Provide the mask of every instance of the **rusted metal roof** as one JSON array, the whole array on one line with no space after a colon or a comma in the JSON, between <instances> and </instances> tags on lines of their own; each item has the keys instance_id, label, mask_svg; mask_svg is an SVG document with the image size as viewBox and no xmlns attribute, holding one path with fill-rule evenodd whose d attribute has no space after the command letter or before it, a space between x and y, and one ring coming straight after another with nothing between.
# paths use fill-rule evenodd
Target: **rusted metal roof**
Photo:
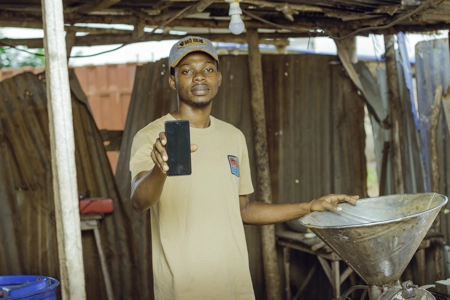
<instances>
[{"instance_id":1,"label":"rusted metal roof","mask_svg":"<svg viewBox=\"0 0 450 300\"><path fill-rule=\"evenodd\" d=\"M261 42L270 43L295 37L329 36L335 38L340 38L373 33L417 32L432 31L450 28L450 0L408 0L386 1L375 0L353 1L349 0L333 1L294 0L288 1L268 1L242 0L240 3L246 28L257 28L260 33ZM74 46L87 46L109 44L123 44L179 38L175 31L207 36L213 41L223 41L246 42L245 34L237 35L230 34L228 27L230 20L229 13L229 4L224 0L219 1L209 0L196 1L176 0L145 1L127 0L106 0L93 2L85 0L63 0L64 16L67 31L82 33L76 37ZM0 2L0 27L42 28L42 15L40 1L34 0L23 0L19 1L8 0ZM0 39L2 45L26 45L31 48L43 46L42 39ZM112 29L114 24L130 25L132 29ZM87 24L104 24L103 28L87 28Z\"/></svg>"}]
</instances>

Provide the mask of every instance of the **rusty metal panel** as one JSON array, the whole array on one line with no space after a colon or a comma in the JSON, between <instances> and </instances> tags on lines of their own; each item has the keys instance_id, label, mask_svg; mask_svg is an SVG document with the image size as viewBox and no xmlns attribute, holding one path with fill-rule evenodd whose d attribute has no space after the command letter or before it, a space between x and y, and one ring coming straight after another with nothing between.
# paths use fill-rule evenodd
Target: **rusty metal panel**
<instances>
[{"instance_id":1,"label":"rusty metal panel","mask_svg":"<svg viewBox=\"0 0 450 300\"><path fill-rule=\"evenodd\" d=\"M431 191L431 181L429 139L429 133L431 121L431 114L435 93L435 89L437 85L442 85L444 94L448 93L448 88L450 84L450 65L448 39L439 39L441 40L425 41L421 42L416 45L416 70L417 86L418 106L420 117L421 136L424 155L424 162L427 173L427 189Z\"/></svg>"},{"instance_id":2,"label":"rusty metal panel","mask_svg":"<svg viewBox=\"0 0 450 300\"><path fill-rule=\"evenodd\" d=\"M5 79L7 79L19 74L26 72L30 72L34 74L37 74L42 72L46 69L42 67L41 68L25 67L24 67L20 69L0 69L0 81L2 81Z\"/></svg>"},{"instance_id":3,"label":"rusty metal panel","mask_svg":"<svg viewBox=\"0 0 450 300\"><path fill-rule=\"evenodd\" d=\"M431 168L430 135L431 114L432 108L434 102L435 90L438 85L442 85L443 89L443 94L449 94L450 78L450 60L448 39L440 39L436 40L419 42L416 46L416 69L417 89L418 107L421 135L421 143L424 163L427 174L427 191L431 191ZM441 108L437 133L437 162L439 170L439 191L434 191L446 195L450 195L450 131L447 125L443 109ZM448 241L450 237L450 215L441 213L440 218L441 224L440 229L444 236L445 241Z\"/></svg>"},{"instance_id":4,"label":"rusty metal panel","mask_svg":"<svg viewBox=\"0 0 450 300\"><path fill-rule=\"evenodd\" d=\"M381 62L376 71L376 80L369 72L364 62L359 62L355 67L366 90L368 99L378 116L379 122L370 113L374 139L374 148L377 164L377 171L380 183L380 187L385 186L384 190L379 191L385 195L393 194L394 183L393 180L393 167L391 158L392 154L391 147L385 147L391 144L392 137L390 128L384 124L389 118L389 110L386 71L384 62ZM421 161L421 149L419 139L419 131L416 125L417 115L414 102L412 80L412 76L410 70L410 63L406 61L399 62L400 58L407 58L406 50L399 47L401 52L397 52L397 67L399 79L399 87L402 106L403 118L403 130L402 135L404 147L402 155L405 162L405 193L425 192L425 177L423 165Z\"/></svg>"},{"instance_id":5,"label":"rusty metal panel","mask_svg":"<svg viewBox=\"0 0 450 300\"><path fill-rule=\"evenodd\" d=\"M0 83L0 200L2 209L0 209L0 240L5 241L0 244L0 274L45 274L59 279L59 269L54 210L50 148L45 79L44 74L37 76L29 72L15 76ZM132 226L128 220L134 212L130 206L122 203L105 151L100 133L89 110L88 105L74 74L70 72L70 80L75 139L75 152L78 193L85 195L88 191L91 197L111 197L114 203L114 213L108 215L101 221L100 232L115 295L121 299L147 299L132 280L123 280L122 276L133 279L134 269L138 263L134 258ZM92 232L82 232L83 255L86 278L86 291L88 299L107 299L95 241Z\"/></svg>"},{"instance_id":6,"label":"rusty metal panel","mask_svg":"<svg viewBox=\"0 0 450 300\"><path fill-rule=\"evenodd\" d=\"M115 130L122 130L124 129L136 71L137 63L131 63L127 64L102 65L98 66L83 66L73 68L82 88L88 99L90 107L95 119L97 125L99 129ZM0 81L25 72L30 72L37 74L43 72L46 68L37 68L25 67L20 69L0 69ZM119 154L116 152L108 152L109 160L114 173L116 168Z\"/></svg>"}]
</instances>

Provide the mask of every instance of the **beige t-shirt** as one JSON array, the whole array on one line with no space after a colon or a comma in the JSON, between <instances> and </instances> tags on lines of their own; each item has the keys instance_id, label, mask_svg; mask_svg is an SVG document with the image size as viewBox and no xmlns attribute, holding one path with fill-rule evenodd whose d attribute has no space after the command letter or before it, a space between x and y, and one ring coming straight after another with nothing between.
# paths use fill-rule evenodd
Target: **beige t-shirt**
<instances>
[{"instance_id":1,"label":"beige t-shirt","mask_svg":"<svg viewBox=\"0 0 450 300\"><path fill-rule=\"evenodd\" d=\"M192 167L192 174L187 176L175 176L167 178L160 201L150 209L151 213L153 268L155 295L157 300L166 300L183 299L190 300L255 299L249 269L248 255L242 219L240 213L239 196L253 193L247 148L244 135L236 127L210 116L210 126L204 129L190 128L191 143L198 145L198 151L191 153ZM151 170L153 165L150 155L155 140L164 129L164 121L175 119L169 114L146 126L136 134L132 147L130 165L133 179L139 172Z\"/></svg>"}]
</instances>

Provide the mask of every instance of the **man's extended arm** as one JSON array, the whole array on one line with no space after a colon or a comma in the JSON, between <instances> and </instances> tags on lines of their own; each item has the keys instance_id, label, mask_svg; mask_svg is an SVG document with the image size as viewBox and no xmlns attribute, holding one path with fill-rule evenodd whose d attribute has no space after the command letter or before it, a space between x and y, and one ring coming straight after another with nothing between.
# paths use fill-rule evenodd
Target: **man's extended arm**
<instances>
[{"instance_id":1,"label":"man's extended arm","mask_svg":"<svg viewBox=\"0 0 450 300\"><path fill-rule=\"evenodd\" d=\"M167 164L168 156L165 147L167 143L167 140L164 132L161 132L156 140L151 152L150 157L155 165L152 170L138 173L133 180L131 190L131 199L134 209L139 212L146 210L158 202L162 193L167 176L166 172L170 169ZM191 152L195 152L197 149L197 145L191 144Z\"/></svg>"},{"instance_id":2,"label":"man's extended arm","mask_svg":"<svg viewBox=\"0 0 450 300\"><path fill-rule=\"evenodd\" d=\"M159 201L164 185L167 175L162 172L159 167L154 167L152 170L148 171L141 172L134 178L131 189L131 199L134 209L139 212L149 209L153 205Z\"/></svg>"},{"instance_id":3,"label":"man's extended arm","mask_svg":"<svg viewBox=\"0 0 450 300\"><path fill-rule=\"evenodd\" d=\"M270 204L254 201L250 201L248 195L242 195L239 197L242 219L245 224L262 225L286 222L287 221L301 217L312 211L334 210L339 212L340 208L336 204L343 202L356 203L359 196L350 196L343 194L331 194L305 203Z\"/></svg>"},{"instance_id":4,"label":"man's extended arm","mask_svg":"<svg viewBox=\"0 0 450 300\"><path fill-rule=\"evenodd\" d=\"M131 190L131 199L134 209L139 212L149 209L150 207L158 202L162 193L165 181L167 177L166 172L168 170L167 161L167 154L165 150L165 146L167 142L164 132L160 132L152 148L149 159L151 158L154 164L153 170L148 171L144 171L137 174L133 180Z\"/></svg>"}]
</instances>

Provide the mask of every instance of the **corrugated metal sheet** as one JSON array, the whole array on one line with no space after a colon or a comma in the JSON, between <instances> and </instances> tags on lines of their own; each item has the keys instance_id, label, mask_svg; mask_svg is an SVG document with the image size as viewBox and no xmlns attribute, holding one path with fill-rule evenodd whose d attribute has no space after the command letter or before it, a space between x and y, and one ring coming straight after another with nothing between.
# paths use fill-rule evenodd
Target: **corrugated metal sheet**
<instances>
[{"instance_id":1,"label":"corrugated metal sheet","mask_svg":"<svg viewBox=\"0 0 450 300\"><path fill-rule=\"evenodd\" d=\"M46 99L46 88L43 76L38 77L28 72L0 82L0 199L1 203L0 216L0 258L0 274L16 275L21 274L40 274L59 278L59 268L55 224L48 118ZM70 81L72 95L72 104L76 149L77 183L79 194L85 194L89 191L91 197L109 197L113 199L114 213L107 215L101 222L100 233L115 295L120 299L145 299L139 286L135 286L133 279L140 276L135 271L137 263L133 250L134 241L130 222L132 207L121 201L104 148L102 139L89 110L87 101L72 71ZM82 232L83 253L86 281L87 299L106 299L106 295L102 273L92 231Z\"/></svg>"},{"instance_id":2,"label":"corrugated metal sheet","mask_svg":"<svg viewBox=\"0 0 450 300\"><path fill-rule=\"evenodd\" d=\"M425 192L425 173L421 159L421 149L419 139L419 131L416 125L417 115L414 102L412 80L412 75L410 69L410 63L401 59L408 53L400 52L397 52L397 67L399 80L399 87L402 106L403 118L402 122L403 128L402 138L404 147L402 155L405 162L405 192L410 193ZM376 71L376 78L373 77L362 61L355 65L355 66L368 96L368 100L380 119L380 122L389 122L389 114L388 92L386 71L384 62L380 64ZM384 194L388 195L394 193L393 170L392 159L392 145L391 128L381 125L372 118L371 119L375 142L374 148L377 164L377 168L378 178L382 179L382 168L384 151L388 151L384 182L386 187ZM384 150L385 143L389 143L391 146Z\"/></svg>"},{"instance_id":3,"label":"corrugated metal sheet","mask_svg":"<svg viewBox=\"0 0 450 300\"><path fill-rule=\"evenodd\" d=\"M364 113L363 104L335 56L296 55L263 55L263 70L267 128L273 196L274 203L305 202L331 192L366 195L366 163L364 153L365 134L364 129ZM167 59L138 67L116 174L116 180L123 196L128 199L130 192L129 156L132 139L135 133L149 122L176 108L176 94L168 85ZM212 115L229 122L242 130L247 139L254 183L256 183L252 121L250 103L250 89L247 56L221 56L220 69L223 75L222 84L214 102ZM259 226L245 226L252 276L257 299L265 299ZM146 262L138 266L141 274L148 274L151 263L147 260L150 252L150 231L147 214L143 213L132 221L140 242L136 249L139 259ZM313 299L331 299L331 290L324 290L323 285L311 285L304 298ZM149 279L143 276L140 283L148 286ZM296 280L293 284L300 284L302 280ZM257 195L252 195L252 200L257 200ZM306 266L304 262L299 266Z\"/></svg>"},{"instance_id":4,"label":"corrugated metal sheet","mask_svg":"<svg viewBox=\"0 0 450 300\"><path fill-rule=\"evenodd\" d=\"M0 69L0 81L7 79L19 74L26 72L30 72L34 74L37 74L42 72L46 69L44 68L24 67L20 69Z\"/></svg>"},{"instance_id":5,"label":"corrugated metal sheet","mask_svg":"<svg viewBox=\"0 0 450 300\"><path fill-rule=\"evenodd\" d=\"M448 88L450 84L450 63L448 39L438 39L440 40L426 41L421 42L416 45L416 68L417 88L418 106L420 118L421 139L424 155L424 162L427 173L427 190L431 192L430 150L429 147L429 139L431 120L431 113L434 100L435 89L437 85L442 85L444 94L448 93ZM446 131L440 132L445 135Z\"/></svg>"},{"instance_id":6,"label":"corrugated metal sheet","mask_svg":"<svg viewBox=\"0 0 450 300\"><path fill-rule=\"evenodd\" d=\"M129 63L127 64L118 64L94 66L83 66L73 68L81 86L83 91L87 97L93 115L98 128L110 130L124 130L126 119L136 71L137 63ZM37 74L44 72L45 68L39 68L25 67L20 69L0 69L0 81L25 72L30 72ZM119 155L118 151L112 151L107 153L113 172L115 172Z\"/></svg>"},{"instance_id":7,"label":"corrugated metal sheet","mask_svg":"<svg viewBox=\"0 0 450 300\"><path fill-rule=\"evenodd\" d=\"M421 137L421 144L423 151L423 159L426 170L427 178L427 191L432 191L431 172L430 130L431 120L431 113L434 102L435 90L438 85L442 85L444 94L450 92L449 88L450 84L450 60L448 39L438 39L440 40L425 41L421 42L416 45L416 71L417 85L418 107ZM443 109L441 109L437 131L437 159L439 171L439 183L437 192L449 196L450 194L450 131L447 125ZM450 237L450 215L441 213L440 216L440 230L444 235L444 241L448 242ZM444 275L450 276L448 268Z\"/></svg>"}]
</instances>

